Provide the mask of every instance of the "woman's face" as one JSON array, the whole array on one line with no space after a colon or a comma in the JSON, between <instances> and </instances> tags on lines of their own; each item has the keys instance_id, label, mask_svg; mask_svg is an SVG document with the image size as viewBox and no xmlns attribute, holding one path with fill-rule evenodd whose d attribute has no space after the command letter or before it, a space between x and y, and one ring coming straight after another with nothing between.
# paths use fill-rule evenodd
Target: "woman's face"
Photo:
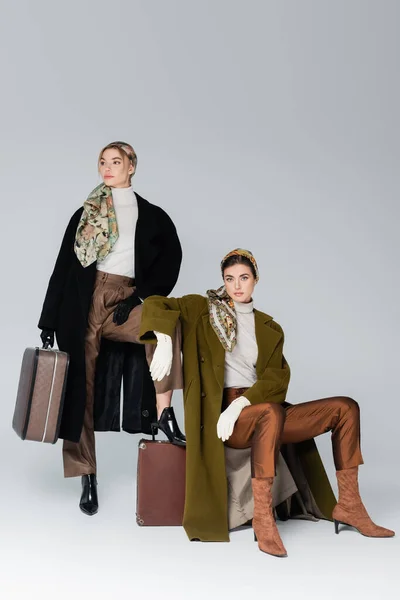
<instances>
[{"instance_id":1,"label":"woman's face","mask_svg":"<svg viewBox=\"0 0 400 600\"><path fill-rule=\"evenodd\" d=\"M111 187L119 188L130 187L130 176L134 171L133 165L126 156L124 158L118 149L111 148L106 150L105 150L99 162L99 172L105 184Z\"/></svg>"},{"instance_id":2,"label":"woman's face","mask_svg":"<svg viewBox=\"0 0 400 600\"><path fill-rule=\"evenodd\" d=\"M251 301L256 281L251 269L247 265L241 264L235 264L234 266L228 267L224 270L224 276L223 276L225 287L230 298L237 302L247 303Z\"/></svg>"}]
</instances>

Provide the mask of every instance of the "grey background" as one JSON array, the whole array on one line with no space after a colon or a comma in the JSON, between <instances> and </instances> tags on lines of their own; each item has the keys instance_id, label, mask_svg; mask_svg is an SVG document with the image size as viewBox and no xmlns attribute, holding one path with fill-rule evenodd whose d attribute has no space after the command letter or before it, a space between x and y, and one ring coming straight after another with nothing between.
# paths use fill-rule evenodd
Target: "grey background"
<instances>
[{"instance_id":1,"label":"grey background","mask_svg":"<svg viewBox=\"0 0 400 600\"><path fill-rule=\"evenodd\" d=\"M100 148L114 138L132 142L140 159L133 186L140 194L165 208L176 223L184 251L184 262L174 295L204 291L220 284L219 261L225 253L238 245L253 250L262 276L255 295L256 307L273 315L286 332L286 356L293 370L288 400L298 402L338 394L352 395L361 404L364 465L361 471L361 485L366 504L377 521L394 528L399 526L398 476L399 248L399 1L294 1L162 0L98 2L1 2L0 53L2 91L0 99L2 198L3 211L1 285L2 343L1 347L0 462L1 588L8 592L4 597L81 598L92 588L99 599L119 592L145 593L147 598L236 597L281 587L280 596L336 598L338 587L342 598L379 592L395 598L399 552L398 540L369 540L349 531L334 537L331 523L284 523L279 526L290 557L284 562L259 554L248 530L232 535L232 544L189 544L181 528L138 529L134 515L137 436L106 434L98 435L100 513L91 520L78 512L79 480L63 481L60 443L56 448L20 442L10 427L23 348L39 343L36 322L64 230L71 215L99 181L95 165ZM331 480L335 484L329 436L317 439ZM173 401L182 422L182 399L178 393ZM161 584L176 579L176 589Z\"/></svg>"}]
</instances>

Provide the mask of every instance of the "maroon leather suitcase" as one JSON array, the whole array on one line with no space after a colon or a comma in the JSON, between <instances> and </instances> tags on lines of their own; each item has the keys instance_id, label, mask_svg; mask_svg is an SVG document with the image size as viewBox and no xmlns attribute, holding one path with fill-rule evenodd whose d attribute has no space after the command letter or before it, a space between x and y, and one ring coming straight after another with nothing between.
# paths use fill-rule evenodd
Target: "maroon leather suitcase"
<instances>
[{"instance_id":1,"label":"maroon leather suitcase","mask_svg":"<svg viewBox=\"0 0 400 600\"><path fill-rule=\"evenodd\" d=\"M54 349L27 348L24 353L22 363L16 402L12 425L18 436L22 439L51 443L55 443L58 438L63 406L68 371L69 357L67 353Z\"/></svg>"},{"instance_id":2,"label":"maroon leather suitcase","mask_svg":"<svg viewBox=\"0 0 400 600\"><path fill-rule=\"evenodd\" d=\"M139 526L175 526L182 525L185 499L185 484L186 452L185 448L176 446L166 441L142 439L139 442L138 455L137 482L136 519Z\"/></svg>"}]
</instances>

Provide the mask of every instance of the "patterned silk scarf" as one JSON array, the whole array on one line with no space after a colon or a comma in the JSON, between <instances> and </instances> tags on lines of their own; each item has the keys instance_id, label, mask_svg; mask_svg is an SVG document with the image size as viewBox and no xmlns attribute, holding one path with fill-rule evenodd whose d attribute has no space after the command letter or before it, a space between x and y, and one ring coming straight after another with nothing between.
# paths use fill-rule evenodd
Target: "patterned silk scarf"
<instances>
[{"instance_id":1,"label":"patterned silk scarf","mask_svg":"<svg viewBox=\"0 0 400 600\"><path fill-rule=\"evenodd\" d=\"M209 315L211 325L222 345L227 352L232 352L237 342L236 332L237 328L237 322L234 302L228 294L224 285L216 290L207 290L206 294L208 299ZM254 267L256 275L256 283L259 279L259 273L257 264L254 257L250 251L238 248L227 254L221 262L221 270L226 259L231 256L237 255L245 257L250 260Z\"/></svg>"},{"instance_id":2,"label":"patterned silk scarf","mask_svg":"<svg viewBox=\"0 0 400 600\"><path fill-rule=\"evenodd\" d=\"M91 192L84 204L84 209L77 229L74 248L77 258L85 268L97 260L101 261L104 260L111 250L118 238L118 229L111 188L102 183Z\"/></svg>"}]
</instances>

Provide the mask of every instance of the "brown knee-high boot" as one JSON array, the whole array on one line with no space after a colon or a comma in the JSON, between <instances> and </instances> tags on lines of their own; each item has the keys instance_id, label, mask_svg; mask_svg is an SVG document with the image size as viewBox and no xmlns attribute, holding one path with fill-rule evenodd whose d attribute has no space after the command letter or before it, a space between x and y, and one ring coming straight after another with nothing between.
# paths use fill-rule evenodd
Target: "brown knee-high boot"
<instances>
[{"instance_id":1,"label":"brown knee-high boot","mask_svg":"<svg viewBox=\"0 0 400 600\"><path fill-rule=\"evenodd\" d=\"M264 552L279 557L286 557L287 553L279 534L274 518L272 504L272 495L271 490L273 482L273 476L266 478L252 478L252 485L254 500L253 528L258 542L259 549Z\"/></svg>"},{"instance_id":2,"label":"brown knee-high boot","mask_svg":"<svg viewBox=\"0 0 400 600\"><path fill-rule=\"evenodd\" d=\"M335 524L335 533L339 532L338 528L340 524L351 526L357 529L362 535L370 537L392 537L395 535L394 531L378 526L370 518L363 504L359 493L358 480L358 467L341 470L336 472L339 492L339 502L335 507L332 514Z\"/></svg>"}]
</instances>

